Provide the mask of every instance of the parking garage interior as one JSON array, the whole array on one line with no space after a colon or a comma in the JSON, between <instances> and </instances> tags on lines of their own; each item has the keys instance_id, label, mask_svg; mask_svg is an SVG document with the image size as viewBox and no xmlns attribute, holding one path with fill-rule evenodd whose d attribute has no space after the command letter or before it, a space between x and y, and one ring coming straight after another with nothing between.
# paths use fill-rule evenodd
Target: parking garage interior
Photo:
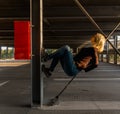
<instances>
[{"instance_id":1,"label":"parking garage interior","mask_svg":"<svg viewBox=\"0 0 120 114\"><path fill-rule=\"evenodd\" d=\"M72 114L76 113L81 114L105 114L109 113L114 114L118 114L120 111L120 94L119 90L120 86L120 65L120 57L119 53L120 49L120 25L119 27L120 19L120 1L116 0L111 0L107 1L103 0L64 0L22 0L18 1L14 0L1 0L0 3L0 94L0 113L6 114L7 113L19 114L20 113L30 114L47 113L54 114L52 113ZM97 32L101 32L108 36L115 28L115 30L109 38L105 45L104 50L99 56L100 65L99 63L99 67L87 73L81 71L66 90L61 96L58 104L53 106L47 106L46 103L49 99L55 96L64 86L70 79L63 71L60 65L57 66L53 75L50 79L46 78L41 69L41 51L40 49L44 47L49 53L59 48L64 45L69 45L73 51L73 53L77 53L80 47L87 44L91 36ZM18 45L15 44L16 39L15 30L15 22L27 22L30 30L29 39L30 42L29 53L30 58L25 58L22 56L17 58L15 51ZM91 21L80 8L76 1L78 1L88 13L92 18L94 22ZM24 38L27 36L20 37L21 33L18 38L22 37L20 41L22 46L22 54L24 54L23 47L23 42L27 42ZM47 67L50 63L49 61L44 63ZM19 29L19 31L24 31L25 27ZM99 26L97 27L95 26L95 22ZM19 54L19 50L17 53Z\"/></svg>"}]
</instances>

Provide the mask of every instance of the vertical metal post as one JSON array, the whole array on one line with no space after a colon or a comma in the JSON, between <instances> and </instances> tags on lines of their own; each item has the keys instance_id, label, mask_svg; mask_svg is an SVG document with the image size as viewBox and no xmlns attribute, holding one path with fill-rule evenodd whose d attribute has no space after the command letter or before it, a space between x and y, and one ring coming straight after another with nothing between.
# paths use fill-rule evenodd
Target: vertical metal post
<instances>
[{"instance_id":1,"label":"vertical metal post","mask_svg":"<svg viewBox=\"0 0 120 114\"><path fill-rule=\"evenodd\" d=\"M1 45L0 47L0 60L1 58Z\"/></svg>"},{"instance_id":2,"label":"vertical metal post","mask_svg":"<svg viewBox=\"0 0 120 114\"><path fill-rule=\"evenodd\" d=\"M108 64L109 62L109 45L107 41L106 43L106 53L107 59L106 57Z\"/></svg>"},{"instance_id":3,"label":"vertical metal post","mask_svg":"<svg viewBox=\"0 0 120 114\"><path fill-rule=\"evenodd\" d=\"M8 46L6 46L6 53L5 56L6 54L6 59L8 59Z\"/></svg>"},{"instance_id":4,"label":"vertical metal post","mask_svg":"<svg viewBox=\"0 0 120 114\"><path fill-rule=\"evenodd\" d=\"M101 55L101 60L103 63L103 52Z\"/></svg>"},{"instance_id":5,"label":"vertical metal post","mask_svg":"<svg viewBox=\"0 0 120 114\"><path fill-rule=\"evenodd\" d=\"M43 80L42 72L41 68L42 70L41 63L41 50L43 47L43 0L40 0L40 75L41 73L40 78L40 105L42 108L43 102Z\"/></svg>"},{"instance_id":6,"label":"vertical metal post","mask_svg":"<svg viewBox=\"0 0 120 114\"><path fill-rule=\"evenodd\" d=\"M32 48L32 59L31 70L32 72L31 71L32 77L32 97L31 95L32 106L42 106L43 102L43 78L41 74L41 50L43 43L43 13L42 0L30 0L30 18L32 30L30 31L32 31L31 36L32 34L32 40L31 44Z\"/></svg>"},{"instance_id":7,"label":"vertical metal post","mask_svg":"<svg viewBox=\"0 0 120 114\"><path fill-rule=\"evenodd\" d=\"M114 45L116 48L117 50L117 36L115 34L114 39ZM114 64L117 64L117 54L118 53L114 52Z\"/></svg>"}]
</instances>

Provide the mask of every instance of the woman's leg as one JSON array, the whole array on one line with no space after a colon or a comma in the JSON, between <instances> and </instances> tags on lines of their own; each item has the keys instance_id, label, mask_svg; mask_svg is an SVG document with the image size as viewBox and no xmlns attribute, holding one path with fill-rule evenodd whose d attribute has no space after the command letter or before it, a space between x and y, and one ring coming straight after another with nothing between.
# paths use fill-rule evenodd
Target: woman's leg
<instances>
[{"instance_id":1,"label":"woman's leg","mask_svg":"<svg viewBox=\"0 0 120 114\"><path fill-rule=\"evenodd\" d=\"M46 68L45 65L42 67L42 70L45 74L47 78L48 76L48 78L53 74L51 72L55 71L54 70L54 69L58 63L59 62L59 58L57 56L55 59L54 57L49 68Z\"/></svg>"},{"instance_id":2,"label":"woman's leg","mask_svg":"<svg viewBox=\"0 0 120 114\"><path fill-rule=\"evenodd\" d=\"M68 45L64 45L66 46L63 46L56 51L51 54L47 55L46 59L45 57L46 61L54 58L59 58L65 54L63 53L67 50L71 51L70 50L70 47Z\"/></svg>"},{"instance_id":3,"label":"woman's leg","mask_svg":"<svg viewBox=\"0 0 120 114\"><path fill-rule=\"evenodd\" d=\"M69 51L70 51L70 47L66 45L60 48L55 52L45 57L47 58L43 58L46 60L45 61L52 59L52 61L49 68L47 68L44 66L43 65L42 70L48 78L49 77L51 76L51 72L53 72L56 66L60 60L60 58L63 58L66 51L66 50Z\"/></svg>"},{"instance_id":4,"label":"woman's leg","mask_svg":"<svg viewBox=\"0 0 120 114\"><path fill-rule=\"evenodd\" d=\"M66 50L66 53L65 51L64 55L60 60L60 62L65 73L69 76L74 76L80 71L76 68L76 64L75 66L74 62L72 53L68 50Z\"/></svg>"},{"instance_id":5,"label":"woman's leg","mask_svg":"<svg viewBox=\"0 0 120 114\"><path fill-rule=\"evenodd\" d=\"M73 55L70 50L70 47L69 46L65 46L64 49L64 51L62 52L65 52L60 55L62 56L56 56L54 57L49 69L51 70L49 71L53 71L56 66L58 64L59 60L61 64L63 69L67 75L72 76L76 75L79 71L76 67L75 63L74 65Z\"/></svg>"},{"instance_id":6,"label":"woman's leg","mask_svg":"<svg viewBox=\"0 0 120 114\"><path fill-rule=\"evenodd\" d=\"M67 45L64 46L60 48L54 53L49 55L48 57L49 59L53 59L49 68L51 70L49 71L54 71L54 69L58 63L63 57L64 59L64 56L66 53L67 52L71 53L72 56L71 50L70 52L70 47Z\"/></svg>"},{"instance_id":7,"label":"woman's leg","mask_svg":"<svg viewBox=\"0 0 120 114\"><path fill-rule=\"evenodd\" d=\"M54 71L55 68L59 61L60 61L63 69L67 74L71 76L75 75L80 71L77 70L73 60L73 56L70 50L70 47L66 45L62 47L56 51L56 52L49 55L48 54L47 60L53 59L49 68L49 72L48 69L46 70L49 74L50 71Z\"/></svg>"}]
</instances>

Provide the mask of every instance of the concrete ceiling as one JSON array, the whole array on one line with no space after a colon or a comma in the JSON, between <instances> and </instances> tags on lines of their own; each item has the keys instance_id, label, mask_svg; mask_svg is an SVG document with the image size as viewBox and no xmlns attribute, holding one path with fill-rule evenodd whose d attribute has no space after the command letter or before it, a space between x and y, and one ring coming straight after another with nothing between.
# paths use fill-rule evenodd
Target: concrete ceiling
<instances>
[{"instance_id":1,"label":"concrete ceiling","mask_svg":"<svg viewBox=\"0 0 120 114\"><path fill-rule=\"evenodd\" d=\"M75 47L78 46L83 43L90 38L90 36L97 32L99 32L98 30L89 20L82 12L78 7L73 0L43 0L43 5L44 11L43 9L44 21L44 47L49 48L57 48L65 44L67 44L71 46L71 47ZM13 22L16 20L29 20L30 14L30 1L28 0L0 0L0 45L3 45L14 46L14 29ZM80 0L81 3L85 8L88 12L98 24L106 34L109 34L112 30L120 21L120 0ZM116 30L115 34L120 34L120 27Z\"/></svg>"}]
</instances>

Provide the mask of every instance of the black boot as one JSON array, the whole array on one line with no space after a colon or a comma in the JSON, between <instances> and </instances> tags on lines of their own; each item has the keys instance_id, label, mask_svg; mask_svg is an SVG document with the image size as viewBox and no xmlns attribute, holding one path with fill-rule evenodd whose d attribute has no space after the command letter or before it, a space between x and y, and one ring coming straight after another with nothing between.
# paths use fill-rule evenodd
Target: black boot
<instances>
[{"instance_id":1,"label":"black boot","mask_svg":"<svg viewBox=\"0 0 120 114\"><path fill-rule=\"evenodd\" d=\"M46 62L48 59L48 53L46 52L45 51L44 47L41 51L41 60L42 62Z\"/></svg>"},{"instance_id":2,"label":"black boot","mask_svg":"<svg viewBox=\"0 0 120 114\"><path fill-rule=\"evenodd\" d=\"M42 64L42 70L48 79L51 75L52 75L48 67L47 69L44 64L43 66Z\"/></svg>"},{"instance_id":3,"label":"black boot","mask_svg":"<svg viewBox=\"0 0 120 114\"><path fill-rule=\"evenodd\" d=\"M48 60L48 54L44 55L46 56L42 56L41 61L43 62L47 62Z\"/></svg>"}]
</instances>

